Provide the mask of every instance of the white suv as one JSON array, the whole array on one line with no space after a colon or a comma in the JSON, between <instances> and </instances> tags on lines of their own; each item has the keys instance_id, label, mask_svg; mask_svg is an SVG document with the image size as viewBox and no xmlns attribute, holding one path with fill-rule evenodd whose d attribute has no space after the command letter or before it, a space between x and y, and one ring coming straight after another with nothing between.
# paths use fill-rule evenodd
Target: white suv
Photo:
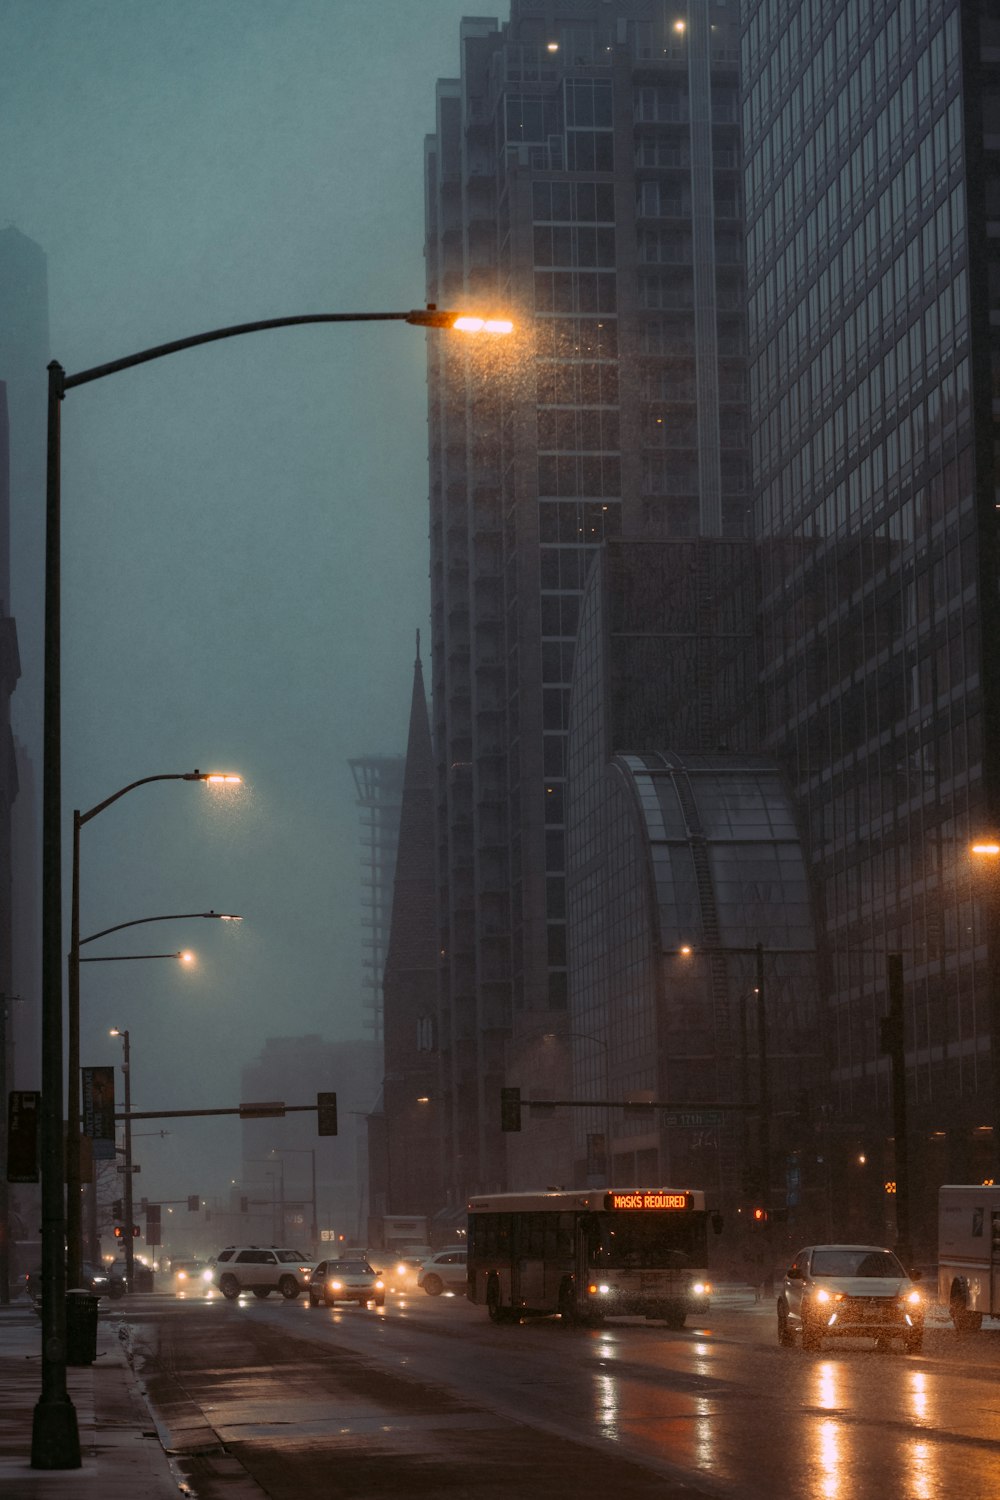
<instances>
[{"instance_id":1,"label":"white suv","mask_svg":"<svg viewBox=\"0 0 1000 1500\"><path fill-rule=\"evenodd\" d=\"M467 1289L467 1250L465 1245L444 1248L422 1263L417 1275L417 1283L428 1295L437 1296L446 1291L465 1293Z\"/></svg>"},{"instance_id":2,"label":"white suv","mask_svg":"<svg viewBox=\"0 0 1000 1500\"><path fill-rule=\"evenodd\" d=\"M229 1246L222 1250L211 1264L212 1279L226 1299L234 1300L242 1293L251 1292L262 1300L275 1290L288 1300L296 1299L307 1289L311 1278L312 1262L297 1249L269 1246Z\"/></svg>"}]
</instances>

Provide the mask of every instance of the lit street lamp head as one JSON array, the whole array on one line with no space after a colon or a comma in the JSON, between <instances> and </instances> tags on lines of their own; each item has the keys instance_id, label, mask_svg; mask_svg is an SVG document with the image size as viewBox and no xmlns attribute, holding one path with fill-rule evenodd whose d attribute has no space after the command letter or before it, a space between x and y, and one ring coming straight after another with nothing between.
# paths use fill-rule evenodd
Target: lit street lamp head
<instances>
[{"instance_id":1,"label":"lit street lamp head","mask_svg":"<svg viewBox=\"0 0 1000 1500\"><path fill-rule=\"evenodd\" d=\"M415 309L406 315L406 321L412 325L439 328L470 333L511 334L515 326L511 320L499 318L486 318L475 315L457 313L453 311L438 309L435 304L430 304L424 309Z\"/></svg>"}]
</instances>

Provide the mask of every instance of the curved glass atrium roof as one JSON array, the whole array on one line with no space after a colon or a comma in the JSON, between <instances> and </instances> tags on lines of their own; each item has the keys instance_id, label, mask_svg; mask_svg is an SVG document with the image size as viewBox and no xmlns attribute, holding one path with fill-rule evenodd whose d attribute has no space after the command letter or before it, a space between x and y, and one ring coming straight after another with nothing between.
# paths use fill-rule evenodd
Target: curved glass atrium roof
<instances>
[{"instance_id":1,"label":"curved glass atrium roof","mask_svg":"<svg viewBox=\"0 0 1000 1500\"><path fill-rule=\"evenodd\" d=\"M614 762L630 779L645 827L659 913L659 938L664 950L688 943L697 946L786 948L813 951L815 944L806 868L789 799L775 765L761 757L729 753L712 756L617 755Z\"/></svg>"}]
</instances>

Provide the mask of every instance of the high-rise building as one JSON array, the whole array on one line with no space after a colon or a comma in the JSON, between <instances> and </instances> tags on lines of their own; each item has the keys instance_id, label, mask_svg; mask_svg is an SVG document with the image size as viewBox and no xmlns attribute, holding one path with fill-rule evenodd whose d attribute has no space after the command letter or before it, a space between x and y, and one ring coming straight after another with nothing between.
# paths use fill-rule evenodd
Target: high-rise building
<instances>
[{"instance_id":1,"label":"high-rise building","mask_svg":"<svg viewBox=\"0 0 1000 1500\"><path fill-rule=\"evenodd\" d=\"M365 1029L378 1046L383 1042L383 996L382 979L388 947L405 759L401 756L368 755L351 759L349 763L354 778L361 821L362 980Z\"/></svg>"},{"instance_id":2,"label":"high-rise building","mask_svg":"<svg viewBox=\"0 0 1000 1500\"><path fill-rule=\"evenodd\" d=\"M434 340L429 355L433 707L439 851L440 1044L448 1110L449 1182L454 1197L504 1183L508 1171L498 1109L508 1046L567 1030L565 839L566 736L579 606L592 556L606 538L640 540L744 535L747 520L737 5L667 7L652 0L512 0L509 22L475 19L462 22L460 77L438 83L435 129L426 146L428 299L446 307L468 303L527 315L507 352L483 354L451 337ZM554 1148L557 1157L573 1149L568 1133Z\"/></svg>"},{"instance_id":3,"label":"high-rise building","mask_svg":"<svg viewBox=\"0 0 1000 1500\"><path fill-rule=\"evenodd\" d=\"M833 1100L831 1167L842 1204L866 1210L869 1228L887 1220L881 1184L894 1178L890 1068L880 1040L889 953L902 954L914 1238L932 1245L936 1185L995 1176L1000 1115L1000 993L997 944L1000 883L969 856L973 836L997 832L1000 807L996 421L1000 360L1000 10L987 0L746 0L742 40L748 296L750 429L756 534L761 543L764 743L786 768L807 842L826 935ZM858 1137L873 1168L866 1203L855 1153Z\"/></svg>"}]
</instances>

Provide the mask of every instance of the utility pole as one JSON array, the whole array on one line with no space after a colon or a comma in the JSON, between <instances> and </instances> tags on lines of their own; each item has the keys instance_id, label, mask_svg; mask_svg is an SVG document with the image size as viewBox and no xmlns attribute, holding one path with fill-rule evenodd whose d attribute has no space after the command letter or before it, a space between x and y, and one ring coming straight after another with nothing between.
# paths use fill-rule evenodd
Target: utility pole
<instances>
[{"instance_id":1,"label":"utility pole","mask_svg":"<svg viewBox=\"0 0 1000 1500\"><path fill-rule=\"evenodd\" d=\"M881 1022L880 1033L881 1051L891 1059L895 1171L896 1253L906 1267L912 1264L907 1106L906 1095L904 1004L902 953L889 953L887 959L889 1010Z\"/></svg>"},{"instance_id":2,"label":"utility pole","mask_svg":"<svg viewBox=\"0 0 1000 1500\"><path fill-rule=\"evenodd\" d=\"M132 1159L130 1044L128 1029L117 1032L121 1036L123 1045L124 1103L124 1173L125 1179L123 1192L124 1214L126 1278L129 1291L134 1290L133 1184Z\"/></svg>"},{"instance_id":3,"label":"utility pole","mask_svg":"<svg viewBox=\"0 0 1000 1500\"><path fill-rule=\"evenodd\" d=\"M758 1053L758 1132L762 1197L765 1216L763 1223L764 1254L763 1285L765 1295L770 1296L774 1289L774 1273L771 1243L772 1187L770 1127L771 1123L766 1014L764 986L764 946L759 941L755 947Z\"/></svg>"}]
</instances>

